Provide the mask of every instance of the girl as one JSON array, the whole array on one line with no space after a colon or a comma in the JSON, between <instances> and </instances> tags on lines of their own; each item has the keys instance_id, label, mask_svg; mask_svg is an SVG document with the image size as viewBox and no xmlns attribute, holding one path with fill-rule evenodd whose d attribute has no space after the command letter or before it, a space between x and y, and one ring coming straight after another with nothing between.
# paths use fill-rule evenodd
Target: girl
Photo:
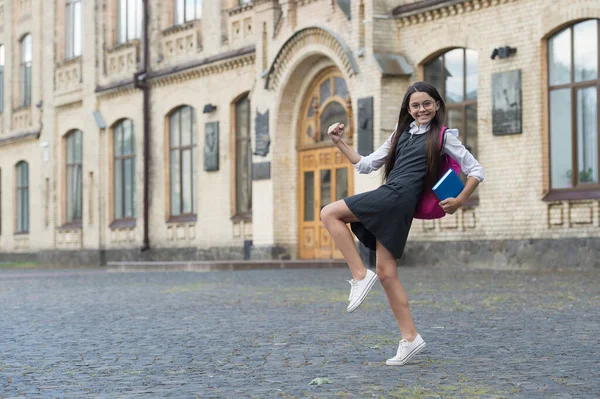
<instances>
[{"instance_id":1,"label":"girl","mask_svg":"<svg viewBox=\"0 0 600 399\"><path fill-rule=\"evenodd\" d=\"M408 303L408 297L397 275L397 259L402 255L418 201L423 190L430 190L439 177L438 167L442 162L440 149L460 163L462 171L468 176L464 189L457 197L444 200L439 204L446 213L452 214L466 201L484 177L483 168L458 139L458 129L446 130L442 149L440 145L440 130L446 115L444 102L434 86L424 82L417 82L409 87L404 97L395 131L378 150L366 157L360 155L342 141L344 125L337 123L329 127L328 134L333 142L355 167L359 173L370 173L385 165L384 184L374 191L358 194L327 205L321 210L321 219L347 262L352 275L348 312L353 312L363 301L378 278L381 282L402 335L396 356L386 361L386 365L404 365L425 347L425 342L417 332ZM352 231L365 246L376 251L376 274L364 266L350 232L346 226L347 222L351 224Z\"/></svg>"}]
</instances>

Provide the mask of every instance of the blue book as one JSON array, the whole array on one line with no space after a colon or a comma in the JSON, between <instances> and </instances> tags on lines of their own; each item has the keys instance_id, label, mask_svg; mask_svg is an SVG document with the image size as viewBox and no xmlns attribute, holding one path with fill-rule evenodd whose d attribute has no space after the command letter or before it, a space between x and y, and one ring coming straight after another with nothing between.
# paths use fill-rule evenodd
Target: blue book
<instances>
[{"instance_id":1,"label":"blue book","mask_svg":"<svg viewBox=\"0 0 600 399\"><path fill-rule=\"evenodd\" d=\"M440 201L442 201L448 198L455 198L461 193L464 188L464 185L459 176L451 169L449 169L432 188L433 191Z\"/></svg>"}]
</instances>

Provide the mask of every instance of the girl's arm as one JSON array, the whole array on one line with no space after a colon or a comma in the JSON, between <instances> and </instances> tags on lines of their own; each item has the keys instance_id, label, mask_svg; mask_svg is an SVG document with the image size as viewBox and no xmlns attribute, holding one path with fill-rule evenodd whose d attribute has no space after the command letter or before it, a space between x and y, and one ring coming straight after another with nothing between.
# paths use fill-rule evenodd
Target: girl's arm
<instances>
[{"instance_id":1,"label":"girl's arm","mask_svg":"<svg viewBox=\"0 0 600 399\"><path fill-rule=\"evenodd\" d=\"M461 205L467 200L477 187L479 185L480 181L476 178L472 176L468 177L464 188L460 194L458 195L456 199L460 201Z\"/></svg>"},{"instance_id":2,"label":"girl's arm","mask_svg":"<svg viewBox=\"0 0 600 399\"><path fill-rule=\"evenodd\" d=\"M356 164L360 161L361 157L362 156L352 148L349 147L344 141L340 139L338 142L334 142L336 146L343 154L352 164Z\"/></svg>"},{"instance_id":3,"label":"girl's arm","mask_svg":"<svg viewBox=\"0 0 600 399\"><path fill-rule=\"evenodd\" d=\"M362 156L352 148L347 145L341 138L344 131L344 125L337 123L330 126L328 130L328 134L334 143L344 155L354 166L357 171L362 174L367 174L379 169L385 162L385 159L391 147L391 141L394 133L383 143L383 145L374 152L366 157Z\"/></svg>"},{"instance_id":4,"label":"girl's arm","mask_svg":"<svg viewBox=\"0 0 600 399\"><path fill-rule=\"evenodd\" d=\"M460 164L462 172L469 177L474 177L478 182L482 182L484 179L484 169L475 158L464 146L458 138L458 129L448 129L444 135L445 137L443 151L454 159Z\"/></svg>"}]
</instances>

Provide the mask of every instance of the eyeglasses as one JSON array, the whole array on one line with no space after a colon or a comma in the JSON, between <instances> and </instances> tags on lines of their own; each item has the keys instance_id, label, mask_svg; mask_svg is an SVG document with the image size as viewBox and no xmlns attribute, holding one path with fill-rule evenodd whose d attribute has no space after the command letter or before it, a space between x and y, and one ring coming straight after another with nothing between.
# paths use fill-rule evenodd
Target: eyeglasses
<instances>
[{"instance_id":1,"label":"eyeglasses","mask_svg":"<svg viewBox=\"0 0 600 399\"><path fill-rule=\"evenodd\" d=\"M415 103L410 104L410 106L411 110L415 111L419 111L422 105L423 109L428 110L432 109L434 106L435 102L430 100L427 100L422 103L423 104Z\"/></svg>"}]
</instances>

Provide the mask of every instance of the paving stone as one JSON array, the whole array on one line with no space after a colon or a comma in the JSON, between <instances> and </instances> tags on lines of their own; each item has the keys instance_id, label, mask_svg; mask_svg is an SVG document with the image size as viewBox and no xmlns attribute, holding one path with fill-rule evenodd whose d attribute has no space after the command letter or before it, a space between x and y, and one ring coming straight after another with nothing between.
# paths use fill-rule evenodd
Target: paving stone
<instances>
[{"instance_id":1,"label":"paving stone","mask_svg":"<svg viewBox=\"0 0 600 399\"><path fill-rule=\"evenodd\" d=\"M430 397L481 398L600 398L600 334L600 270L555 272L448 270L436 268L399 268L399 274L408 293L416 325L429 346L405 367L387 367L384 360L394 355L400 335L381 286L377 285L357 312L346 313L348 270L272 270L198 273L172 272L122 273L42 271L22 274L0 269L0 298L3 325L0 329L0 397L56 398L149 397L193 398L397 398ZM316 377L328 378L332 383L309 387L309 383Z\"/></svg>"}]
</instances>

